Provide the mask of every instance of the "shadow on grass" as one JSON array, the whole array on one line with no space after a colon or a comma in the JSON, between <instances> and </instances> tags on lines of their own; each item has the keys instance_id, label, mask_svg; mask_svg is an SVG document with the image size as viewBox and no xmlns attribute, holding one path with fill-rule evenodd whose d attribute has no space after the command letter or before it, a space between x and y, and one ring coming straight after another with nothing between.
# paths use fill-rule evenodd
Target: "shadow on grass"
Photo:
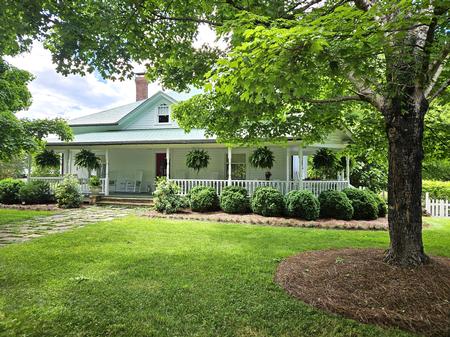
<instances>
[{"instance_id":1,"label":"shadow on grass","mask_svg":"<svg viewBox=\"0 0 450 337\"><path fill-rule=\"evenodd\" d=\"M281 228L188 222L157 221L139 218L129 218L86 227L78 230L37 240L25 245L9 247L0 253L0 267L7 272L0 277L0 333L6 336L153 336L408 336L407 333L361 324L316 310L290 297L273 282L274 272L280 260L299 251L337 247L386 246L388 234L379 232L351 232L309 229Z\"/></svg>"}]
</instances>

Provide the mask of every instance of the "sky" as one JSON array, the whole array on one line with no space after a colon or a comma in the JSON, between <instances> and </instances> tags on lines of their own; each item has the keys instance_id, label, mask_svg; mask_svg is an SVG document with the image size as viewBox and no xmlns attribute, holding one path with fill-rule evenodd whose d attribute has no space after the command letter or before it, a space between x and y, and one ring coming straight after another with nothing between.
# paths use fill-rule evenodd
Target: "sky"
<instances>
[{"instance_id":1,"label":"sky","mask_svg":"<svg viewBox=\"0 0 450 337\"><path fill-rule=\"evenodd\" d=\"M56 72L56 67L52 62L50 52L43 47L41 43L35 42L31 52L12 57L6 58L8 62L17 67L28 71L36 77L29 85L29 89L32 95L32 104L28 110L19 112L17 116L21 118L48 118L61 117L67 119L71 119L135 101L135 86L134 79L123 81L112 81L103 79L95 73L84 76L74 75L64 76ZM206 26L202 26L199 30L198 40L193 44L199 46L205 43L210 44L215 44L215 33ZM149 83L149 96L161 90L161 86L157 83ZM136 71L144 70L137 66Z\"/></svg>"}]
</instances>

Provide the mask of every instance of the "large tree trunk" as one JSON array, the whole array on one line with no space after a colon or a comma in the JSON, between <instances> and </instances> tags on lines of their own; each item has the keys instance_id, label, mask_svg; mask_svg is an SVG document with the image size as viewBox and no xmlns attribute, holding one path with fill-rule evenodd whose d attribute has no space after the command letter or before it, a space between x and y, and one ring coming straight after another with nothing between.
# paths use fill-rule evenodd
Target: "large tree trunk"
<instances>
[{"instance_id":1,"label":"large tree trunk","mask_svg":"<svg viewBox=\"0 0 450 337\"><path fill-rule=\"evenodd\" d=\"M428 262L429 258L425 255L422 240L422 214L421 201L422 179L422 165L423 151L422 147L424 116L429 107L427 101L420 95L407 104L391 103L385 114L387 124L386 128L389 144L388 209L388 216L390 240L390 248L386 251L385 261L394 265L407 266L417 266Z\"/></svg>"}]
</instances>

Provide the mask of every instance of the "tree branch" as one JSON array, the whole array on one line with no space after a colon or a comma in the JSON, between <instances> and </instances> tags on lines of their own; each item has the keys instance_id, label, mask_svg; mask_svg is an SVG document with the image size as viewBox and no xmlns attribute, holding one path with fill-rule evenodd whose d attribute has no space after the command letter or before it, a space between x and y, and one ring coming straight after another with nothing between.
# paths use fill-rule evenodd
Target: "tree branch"
<instances>
[{"instance_id":1,"label":"tree branch","mask_svg":"<svg viewBox=\"0 0 450 337\"><path fill-rule=\"evenodd\" d=\"M440 65L449 57L450 53L450 45L449 43L443 50L440 56L437 57L435 61L430 64L429 70L431 74L435 72Z\"/></svg>"},{"instance_id":2,"label":"tree branch","mask_svg":"<svg viewBox=\"0 0 450 337\"><path fill-rule=\"evenodd\" d=\"M436 98L444 92L450 85L450 79L447 79L429 98L429 102L433 101Z\"/></svg>"},{"instance_id":3,"label":"tree branch","mask_svg":"<svg viewBox=\"0 0 450 337\"><path fill-rule=\"evenodd\" d=\"M172 17L160 14L155 11L152 11L151 14L158 19L172 21L187 22L204 23L213 26L221 26L222 24L218 22L210 21L212 20L203 19L192 17Z\"/></svg>"},{"instance_id":4,"label":"tree branch","mask_svg":"<svg viewBox=\"0 0 450 337\"><path fill-rule=\"evenodd\" d=\"M287 14L293 12L292 14L295 15L295 14L304 12L312 6L322 1L323 0L311 0L311 1L298 8L297 7L305 2L306 1L300 1L296 3L289 8L284 12Z\"/></svg>"},{"instance_id":5,"label":"tree branch","mask_svg":"<svg viewBox=\"0 0 450 337\"><path fill-rule=\"evenodd\" d=\"M348 101L360 101L362 100L360 96L356 95L351 95L347 96L340 96L332 98L324 99L316 99L300 98L304 101L309 103L318 104L323 104L336 103Z\"/></svg>"},{"instance_id":6,"label":"tree branch","mask_svg":"<svg viewBox=\"0 0 450 337\"><path fill-rule=\"evenodd\" d=\"M360 79L356 78L353 71L349 71L347 77L351 83L355 86L356 90L356 94L360 97L360 99L370 103L379 110L382 111L383 106L384 102L383 98L371 89L367 87L365 83Z\"/></svg>"},{"instance_id":7,"label":"tree branch","mask_svg":"<svg viewBox=\"0 0 450 337\"><path fill-rule=\"evenodd\" d=\"M422 70L421 74L419 77L421 86L425 86L428 79L426 75L430 66L431 48L435 39L435 30L437 26L438 22L437 17L433 16L430 23L427 28L426 32L424 31L425 27L416 28L416 37L421 38L425 33L425 39L423 40L422 53L423 51Z\"/></svg>"},{"instance_id":8,"label":"tree branch","mask_svg":"<svg viewBox=\"0 0 450 337\"><path fill-rule=\"evenodd\" d=\"M444 67L445 63L449 60L450 56L450 45L445 48L444 49L441 55L431 64L430 63L428 74L429 81L427 86L424 92L424 95L427 96L430 94L436 84L441 73Z\"/></svg>"}]
</instances>

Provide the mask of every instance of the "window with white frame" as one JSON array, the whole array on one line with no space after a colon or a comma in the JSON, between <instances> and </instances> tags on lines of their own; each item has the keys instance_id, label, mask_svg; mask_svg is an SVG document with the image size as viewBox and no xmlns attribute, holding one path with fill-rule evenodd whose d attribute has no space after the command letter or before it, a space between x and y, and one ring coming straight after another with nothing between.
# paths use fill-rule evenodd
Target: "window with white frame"
<instances>
[{"instance_id":1,"label":"window with white frame","mask_svg":"<svg viewBox=\"0 0 450 337\"><path fill-rule=\"evenodd\" d=\"M158 123L163 124L168 123L170 122L169 113L169 107L167 104L163 103L164 104L160 104L157 109L157 113Z\"/></svg>"}]
</instances>

